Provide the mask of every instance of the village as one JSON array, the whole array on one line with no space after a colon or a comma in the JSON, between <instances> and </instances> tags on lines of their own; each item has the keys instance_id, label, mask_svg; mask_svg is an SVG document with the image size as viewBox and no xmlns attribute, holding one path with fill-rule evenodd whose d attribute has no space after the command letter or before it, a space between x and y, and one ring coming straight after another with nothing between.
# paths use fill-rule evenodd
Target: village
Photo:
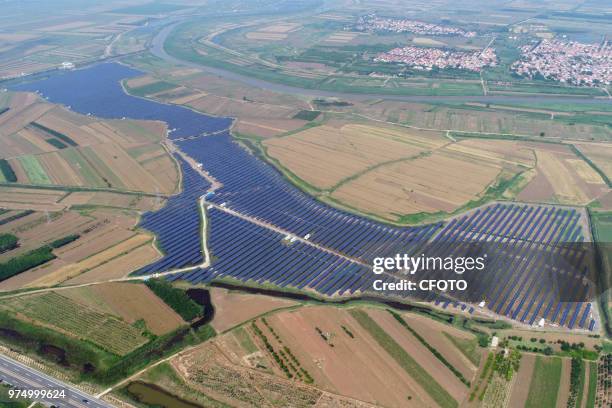
<instances>
[{"instance_id":1,"label":"village","mask_svg":"<svg viewBox=\"0 0 612 408\"><path fill-rule=\"evenodd\" d=\"M572 41L567 42L554 39L550 40L544 39L535 46L531 44L521 47L521 59L512 65L512 69L516 74L533 79L539 77L573 85L592 86L609 85L612 81L612 47L607 40L599 44L588 44Z\"/></svg>"},{"instance_id":2,"label":"village","mask_svg":"<svg viewBox=\"0 0 612 408\"><path fill-rule=\"evenodd\" d=\"M430 71L435 68L440 69L460 69L479 72L485 67L489 67L496 66L497 62L496 54L494 48L487 48L482 51L467 52L459 51L452 51L436 48L428 48L409 46L400 48L396 48L384 53L380 54L374 58L374 62L383 62L400 63L405 64L416 70Z\"/></svg>"},{"instance_id":3,"label":"village","mask_svg":"<svg viewBox=\"0 0 612 408\"><path fill-rule=\"evenodd\" d=\"M425 35L454 36L460 36L468 38L472 38L476 36L476 32L472 31L466 31L462 29L450 26L446 26L429 23L421 21L405 19L394 19L379 17L374 14L359 17L357 24L352 28L358 31L369 31L373 32L380 31L388 31L398 33L408 32L416 34Z\"/></svg>"}]
</instances>

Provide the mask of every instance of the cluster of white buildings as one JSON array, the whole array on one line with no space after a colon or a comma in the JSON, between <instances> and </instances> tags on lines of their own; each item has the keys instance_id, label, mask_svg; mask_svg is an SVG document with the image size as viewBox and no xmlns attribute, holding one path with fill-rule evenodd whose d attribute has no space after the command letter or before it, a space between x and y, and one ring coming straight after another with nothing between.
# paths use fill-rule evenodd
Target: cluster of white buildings
<instances>
[{"instance_id":1,"label":"cluster of white buildings","mask_svg":"<svg viewBox=\"0 0 612 408\"><path fill-rule=\"evenodd\" d=\"M452 51L435 48L426 48L407 46L408 47L396 48L380 54L373 60L377 62L384 62L401 63L409 66L414 69L420 70L429 71L435 68L442 69L461 69L479 72L485 67L494 66L498 63L494 48L487 48L482 51L465 52L461 51Z\"/></svg>"},{"instance_id":2,"label":"cluster of white buildings","mask_svg":"<svg viewBox=\"0 0 612 408\"><path fill-rule=\"evenodd\" d=\"M476 36L476 33L472 31L466 31L455 27L438 25L415 20L383 18L373 14L359 17L357 24L352 29L359 31L368 31L372 32L381 31L387 31L399 33L408 32L423 35L456 36L461 36L470 38Z\"/></svg>"},{"instance_id":3,"label":"cluster of white buildings","mask_svg":"<svg viewBox=\"0 0 612 408\"><path fill-rule=\"evenodd\" d=\"M534 78L539 76L553 80L574 85L591 86L610 85L612 81L612 45L607 41L597 44L586 44L572 41L568 42L553 39L549 40L545 39L535 46L529 45L521 47L521 59L512 64L513 71L520 75Z\"/></svg>"}]
</instances>

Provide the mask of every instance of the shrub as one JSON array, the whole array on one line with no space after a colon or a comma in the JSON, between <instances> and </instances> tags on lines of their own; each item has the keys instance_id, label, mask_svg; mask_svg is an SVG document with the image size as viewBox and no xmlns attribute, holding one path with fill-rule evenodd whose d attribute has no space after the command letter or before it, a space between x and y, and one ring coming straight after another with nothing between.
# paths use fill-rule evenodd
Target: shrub
<instances>
[{"instance_id":1,"label":"shrub","mask_svg":"<svg viewBox=\"0 0 612 408\"><path fill-rule=\"evenodd\" d=\"M17 247L18 243L18 238L15 236L11 234L0 234L0 253L8 251Z\"/></svg>"},{"instance_id":2,"label":"shrub","mask_svg":"<svg viewBox=\"0 0 612 408\"><path fill-rule=\"evenodd\" d=\"M52 248L56 249L64 246L80 238L80 235L76 234L73 234L56 240L49 244Z\"/></svg>"},{"instance_id":3,"label":"shrub","mask_svg":"<svg viewBox=\"0 0 612 408\"><path fill-rule=\"evenodd\" d=\"M14 171L7 160L3 159L0 159L0 171L4 177L8 182L17 182L17 177Z\"/></svg>"}]
</instances>

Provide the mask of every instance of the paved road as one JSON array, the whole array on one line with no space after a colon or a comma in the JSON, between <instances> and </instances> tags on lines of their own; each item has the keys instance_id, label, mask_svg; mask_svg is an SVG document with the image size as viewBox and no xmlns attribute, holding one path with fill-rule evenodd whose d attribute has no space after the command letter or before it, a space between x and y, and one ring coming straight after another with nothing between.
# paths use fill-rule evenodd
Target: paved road
<instances>
[{"instance_id":1,"label":"paved road","mask_svg":"<svg viewBox=\"0 0 612 408\"><path fill-rule=\"evenodd\" d=\"M155 36L150 47L150 52L156 56L173 64L196 68L222 78L239 82L255 87L282 93L320 97L336 97L357 101L361 100L382 99L402 101L421 102L470 102L493 103L529 103L540 102L586 104L599 103L612 104L612 99L603 97L595 99L590 97L566 96L546 96L545 94L528 96L492 95L482 96L442 96L430 95L420 96L400 95L345 93L303 88L267 81L253 77L239 74L225 69L211 67L174 57L165 51L164 45L169 34L183 21L174 19Z\"/></svg>"},{"instance_id":2,"label":"paved road","mask_svg":"<svg viewBox=\"0 0 612 408\"><path fill-rule=\"evenodd\" d=\"M38 399L37 401L49 406L53 405L57 407L76 408L109 408L113 406L79 390L72 386L62 382L36 370L26 366L4 355L0 355L0 379L4 382L8 383L19 389L42 389L46 390L55 389L65 389L66 398L61 400L48 400ZM1 407L3 401L0 402Z\"/></svg>"}]
</instances>

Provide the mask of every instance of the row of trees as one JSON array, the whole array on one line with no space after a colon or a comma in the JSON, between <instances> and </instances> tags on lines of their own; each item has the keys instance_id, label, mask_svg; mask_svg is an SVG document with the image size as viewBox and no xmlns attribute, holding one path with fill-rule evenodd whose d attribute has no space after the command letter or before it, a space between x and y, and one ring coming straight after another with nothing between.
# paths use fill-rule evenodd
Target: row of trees
<instances>
[{"instance_id":1,"label":"row of trees","mask_svg":"<svg viewBox=\"0 0 612 408\"><path fill-rule=\"evenodd\" d=\"M145 284L160 298L181 316L186 321L190 321L202 315L203 313L203 307L190 298L185 291L174 287L167 281L159 279L150 279Z\"/></svg>"}]
</instances>

